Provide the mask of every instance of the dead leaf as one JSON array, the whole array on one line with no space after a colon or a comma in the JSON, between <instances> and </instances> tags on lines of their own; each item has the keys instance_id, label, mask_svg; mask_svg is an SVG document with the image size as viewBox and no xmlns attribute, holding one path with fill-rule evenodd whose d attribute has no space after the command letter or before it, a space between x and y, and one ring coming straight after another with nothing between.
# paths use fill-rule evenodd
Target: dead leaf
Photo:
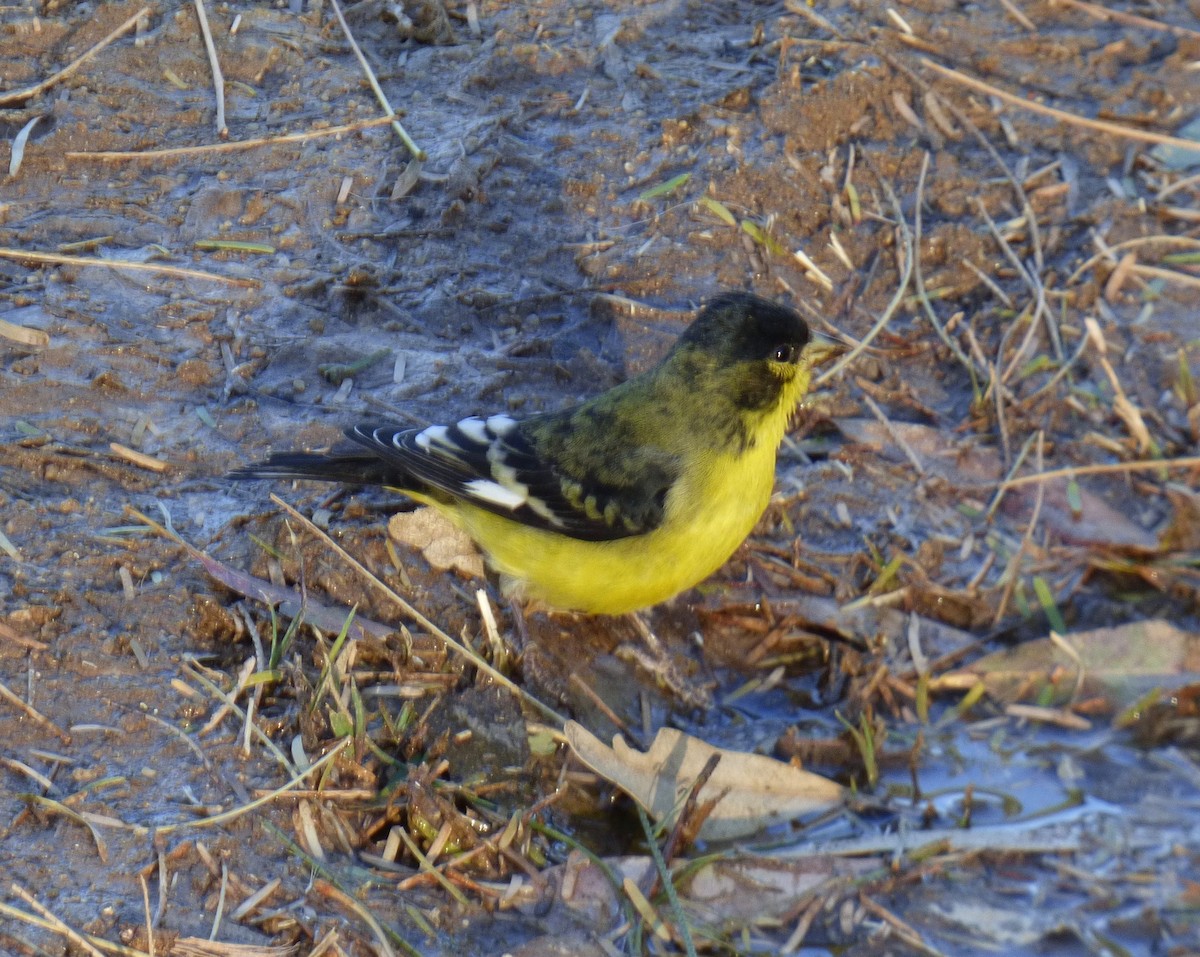
<instances>
[{"instance_id":1,"label":"dead leaf","mask_svg":"<svg viewBox=\"0 0 1200 957\"><path fill-rule=\"evenodd\" d=\"M485 578L483 560L471 537L432 507L423 507L414 511L398 513L391 518L388 525L388 534L395 543L418 549L433 568L444 570L453 569L470 578Z\"/></svg>"},{"instance_id":2,"label":"dead leaf","mask_svg":"<svg viewBox=\"0 0 1200 957\"><path fill-rule=\"evenodd\" d=\"M1166 487L1164 491L1169 501L1174 507L1174 512L1163 529L1160 538L1161 548L1165 551L1200 551L1200 493L1182 486L1171 485ZM1200 410L1200 404L1195 407Z\"/></svg>"},{"instance_id":3,"label":"dead leaf","mask_svg":"<svg viewBox=\"0 0 1200 957\"><path fill-rule=\"evenodd\" d=\"M964 441L956 434L916 423L890 422L887 426L871 419L839 418L836 423L840 431L853 442L867 446L894 461L905 461L910 453L918 458L925 469L951 480L955 486L979 495L983 486L999 484L1002 474L1002 463L995 449ZM1077 486L1077 510L1071 507L1066 479L1046 480L1040 523L1071 544L1154 551L1158 544L1155 535L1138 524L1123 511L1081 486ZM1033 510L1037 495L1037 485L1027 484L1010 489L1004 496L1002 510L1018 524L1027 521Z\"/></svg>"},{"instance_id":4,"label":"dead leaf","mask_svg":"<svg viewBox=\"0 0 1200 957\"><path fill-rule=\"evenodd\" d=\"M958 484L992 484L1002 475L1002 462L996 449L976 442L966 441L959 435L921 424L894 421L884 424L875 419L840 417L835 420L836 427L852 442L869 447L893 461L907 461L910 452L918 458L925 469L953 480ZM903 442L907 449L901 448Z\"/></svg>"},{"instance_id":5,"label":"dead leaf","mask_svg":"<svg viewBox=\"0 0 1200 957\"><path fill-rule=\"evenodd\" d=\"M844 799L843 789L832 781L765 756L717 748L672 728L661 728L647 753L631 749L620 735L614 737L611 749L575 721L566 723L565 734L576 755L588 767L629 794L658 822L671 817L712 754L722 756L713 774L698 796L698 803L717 802L697 836L707 840L729 840L749 836L769 826L834 807Z\"/></svg>"},{"instance_id":6,"label":"dead leaf","mask_svg":"<svg viewBox=\"0 0 1200 957\"><path fill-rule=\"evenodd\" d=\"M1053 909L1030 908L1016 903L1008 907L993 906L979 899L949 897L950 899L934 903L932 910L947 924L961 934L969 934L972 941L986 942L987 946L995 952L1006 952L1023 949L1036 949L1039 942L1063 930L1062 917Z\"/></svg>"},{"instance_id":7,"label":"dead leaf","mask_svg":"<svg viewBox=\"0 0 1200 957\"><path fill-rule=\"evenodd\" d=\"M1151 620L1033 641L986 656L963 671L981 678L991 695L1006 702L1020 699L1063 705L1073 698L1101 698L1111 711L1118 711L1141 700L1149 691L1161 687L1175 687L1196 681L1200 673L1200 635L1186 632L1163 620Z\"/></svg>"},{"instance_id":8,"label":"dead leaf","mask_svg":"<svg viewBox=\"0 0 1200 957\"><path fill-rule=\"evenodd\" d=\"M347 609L324 606L298 590L275 584L230 567L192 546L173 533L169 533L132 507L126 506L126 512L177 543L194 560L201 564L208 574L239 595L277 607L280 613L290 618L302 617L305 622L326 631L337 633L346 625ZM367 637L386 638L395 633L395 628L356 615L350 625L349 637L356 640Z\"/></svg>"},{"instance_id":9,"label":"dead leaf","mask_svg":"<svg viewBox=\"0 0 1200 957\"><path fill-rule=\"evenodd\" d=\"M1043 482L1044 496L1039 522L1069 544L1146 551L1157 551L1158 537L1128 516L1128 504L1123 512L1082 486L1077 484L1077 510L1072 507L1067 479L1048 479ZM1010 490L1003 502L1002 511L1019 524L1026 523L1033 512L1036 501L1036 485L1028 484Z\"/></svg>"},{"instance_id":10,"label":"dead leaf","mask_svg":"<svg viewBox=\"0 0 1200 957\"><path fill-rule=\"evenodd\" d=\"M50 342L50 336L42 330L28 327L0 319L0 336L28 347L39 348L48 346Z\"/></svg>"},{"instance_id":11,"label":"dead leaf","mask_svg":"<svg viewBox=\"0 0 1200 957\"><path fill-rule=\"evenodd\" d=\"M679 890L687 905L693 905L706 915L719 916L722 921L753 921L765 918L785 919L785 915L793 913L797 903L820 893L828 893L836 884L847 883L881 865L876 858L853 859L818 853L799 857L749 857L713 860L705 864L679 885Z\"/></svg>"},{"instance_id":12,"label":"dead leaf","mask_svg":"<svg viewBox=\"0 0 1200 957\"><path fill-rule=\"evenodd\" d=\"M739 855L710 861L698 867L683 861L676 891L686 914L698 926L716 928L734 921L755 923L788 919L802 902L831 892L870 872L886 866L877 855L854 858L817 853L794 856ZM621 916L621 906L609 875L645 886L655 873L653 860L648 857L606 858L607 874L599 864L573 851L565 864L542 875L552 881L560 881L559 897L575 916L598 928L608 927Z\"/></svg>"}]
</instances>

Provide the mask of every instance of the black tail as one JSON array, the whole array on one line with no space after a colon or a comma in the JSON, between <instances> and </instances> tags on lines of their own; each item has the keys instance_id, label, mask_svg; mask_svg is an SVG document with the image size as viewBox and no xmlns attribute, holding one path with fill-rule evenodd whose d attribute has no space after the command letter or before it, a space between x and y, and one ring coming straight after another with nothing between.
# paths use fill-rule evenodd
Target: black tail
<instances>
[{"instance_id":1,"label":"black tail","mask_svg":"<svg viewBox=\"0 0 1200 957\"><path fill-rule=\"evenodd\" d=\"M240 467L227 473L226 477L235 480L280 479L294 479L352 484L384 485L402 488L413 481L394 467L390 467L377 456L349 454L328 456L302 453L275 453L263 462Z\"/></svg>"}]
</instances>

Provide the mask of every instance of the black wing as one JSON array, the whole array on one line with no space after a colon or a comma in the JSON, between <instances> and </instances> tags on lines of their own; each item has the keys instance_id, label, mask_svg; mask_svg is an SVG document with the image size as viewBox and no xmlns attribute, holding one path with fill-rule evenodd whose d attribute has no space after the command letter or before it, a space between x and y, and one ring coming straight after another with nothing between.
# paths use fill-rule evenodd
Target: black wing
<instances>
[{"instance_id":1,"label":"black wing","mask_svg":"<svg viewBox=\"0 0 1200 957\"><path fill-rule=\"evenodd\" d=\"M642 469L637 486L608 486L584 476L571 476L540 452L526 425L502 414L486 418L470 417L453 425L401 430L383 423L366 423L347 430L346 435L384 460L386 471L395 471L442 492L526 524L588 541L615 540L647 532L661 523L667 492L674 477L673 469Z\"/></svg>"}]
</instances>

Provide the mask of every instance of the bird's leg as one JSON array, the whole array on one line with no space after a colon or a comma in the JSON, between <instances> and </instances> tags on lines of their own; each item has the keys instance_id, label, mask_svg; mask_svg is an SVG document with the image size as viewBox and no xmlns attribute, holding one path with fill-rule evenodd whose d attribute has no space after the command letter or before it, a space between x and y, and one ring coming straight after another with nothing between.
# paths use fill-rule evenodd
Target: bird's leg
<instances>
[{"instance_id":1,"label":"bird's leg","mask_svg":"<svg viewBox=\"0 0 1200 957\"><path fill-rule=\"evenodd\" d=\"M530 645L530 634L523 604L519 599L510 597L507 601L511 616L516 639L516 651L519 656Z\"/></svg>"},{"instance_id":2,"label":"bird's leg","mask_svg":"<svg viewBox=\"0 0 1200 957\"><path fill-rule=\"evenodd\" d=\"M617 657L626 661L631 661L643 668L652 676L657 686L693 710L708 710L714 705L711 686L698 683L683 672L675 659L641 617L636 613L629 613L625 617L632 625L642 639L642 643L624 642L616 650Z\"/></svg>"}]
</instances>

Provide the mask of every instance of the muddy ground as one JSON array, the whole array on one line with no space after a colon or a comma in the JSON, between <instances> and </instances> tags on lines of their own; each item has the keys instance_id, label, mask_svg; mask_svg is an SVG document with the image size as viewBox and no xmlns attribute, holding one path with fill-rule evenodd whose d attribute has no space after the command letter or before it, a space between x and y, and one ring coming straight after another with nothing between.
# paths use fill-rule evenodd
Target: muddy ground
<instances>
[{"instance_id":1,"label":"muddy ground","mask_svg":"<svg viewBox=\"0 0 1200 957\"><path fill-rule=\"evenodd\" d=\"M346 10L351 31L425 160L421 168L386 125L224 152L97 157L313 132L382 115L328 4L211 4L206 11L224 77L226 138L218 133L212 75L194 7L151 5L145 22L45 89L34 89L139 11L139 4L32 3L0 8L0 133L24 158L0 196L0 678L8 692L0 706L0 951L43 954L75 949L22 892L109 953L116 942L154 953L201 953L204 940L309 953L683 953L684 935L653 937L627 905L588 908L564 865L574 840L605 858L647 853L631 804L577 764L537 725L545 716L495 688L270 502L266 484L230 484L224 471L273 450L332 446L348 422L382 416L420 425L480 412L557 409L644 368L710 294L743 288L796 304L816 326L871 343L813 393L780 457L778 496L749 542L711 582L648 616L668 663L653 662L629 622L531 615L526 638L494 593L500 641L488 641L471 578L386 535L394 495L303 486L274 488L451 636L511 657L505 669L528 692L607 737L620 721L641 742L668 724L723 746L796 759L854 789L854 810L808 828L776 826L750 854L820 862L826 880L773 908L693 913L702 952L1188 954L1200 949L1197 669L1200 187L1188 157L1148 136L1184 136L1200 111L1200 4L1111 4L1120 21L1077 2L745 3L361 3ZM1049 670L1065 695L955 681L983 656L1111 627L1099 690L1070 667ZM333 617L285 636L288 620L213 578L194 554L130 515L131 506L226 565L304 591ZM458 851L492 841L439 884L415 856L454 824ZM1120 126L1099 130L1034 113L935 70L938 63L1036 104ZM342 742L319 779L247 809ZM242 673L260 735L221 704ZM348 607L385 628L334 646ZM1075 478L1000 487L1005 478L1092 465ZM322 367L348 364L388 351L341 383ZM717 902L752 894L734 880ZM876 734L876 774L861 742ZM1011 666L1031 686L1034 664Z\"/></svg>"}]
</instances>

